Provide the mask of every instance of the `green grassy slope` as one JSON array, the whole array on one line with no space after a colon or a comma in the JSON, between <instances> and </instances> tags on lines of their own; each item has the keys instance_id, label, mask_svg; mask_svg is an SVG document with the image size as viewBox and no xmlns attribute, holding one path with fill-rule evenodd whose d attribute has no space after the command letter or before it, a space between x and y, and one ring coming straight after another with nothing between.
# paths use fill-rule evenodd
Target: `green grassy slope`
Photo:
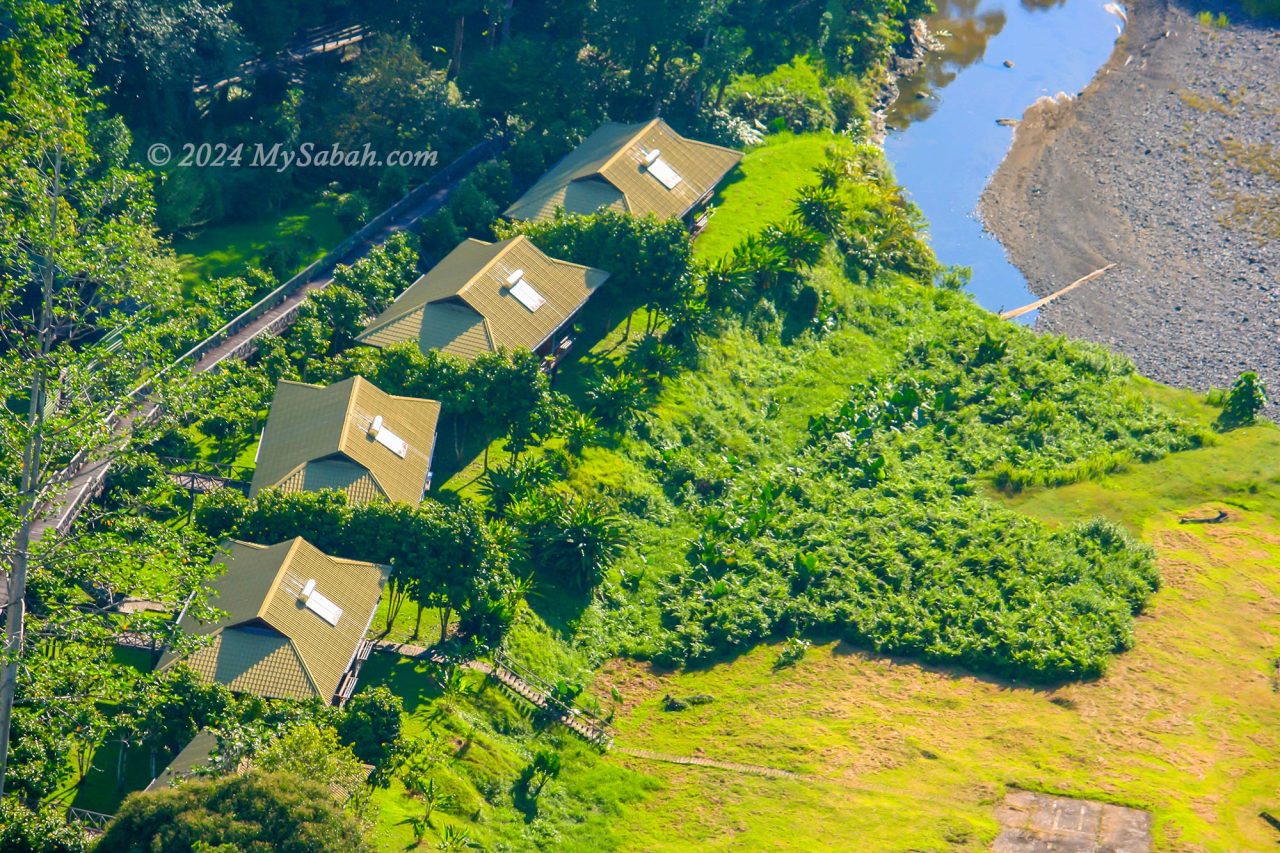
<instances>
[{"instance_id":1,"label":"green grassy slope","mask_svg":"<svg viewBox=\"0 0 1280 853\"><path fill-rule=\"evenodd\" d=\"M805 775L792 781L611 754L609 760L659 778L662 789L626 810L619 828L632 849L722 848L916 850L983 850L995 836L994 803L1012 785L1097 797L1153 810L1158 849L1259 850L1276 840L1257 813L1276 806L1280 712L1273 700L1280 632L1272 615L1280 584L1280 429L1264 425L1223 435L1215 444L1056 489L1034 488L999 501L1053 525L1104 515L1155 545L1164 586L1137 624L1135 649L1118 657L1104 679L1045 690L874 654L835 643L817 644L797 666L774 670L779 648L765 645L734 659L670 675L633 662L614 661L602 669L594 689L603 702L616 689L624 698L619 744L668 754L774 767ZM809 415L827 410L847 388L895 359L913 335L928 335L930 295L914 326L837 331L817 346L779 351L746 335L726 335L699 369L667 385L654 417L715 435L731 453L768 460L803 437ZM635 506L646 499L646 474L626 452L597 448L573 474L578 488L603 491ZM622 569L648 578L657 566L682 561L688 531L658 518L635 529L639 544ZM773 177L752 152L743 166L751 181L737 187L744 208L736 210L729 193L714 222L750 231L768 219L749 184L769 185ZM1162 408L1207 427L1217 413L1196 396L1135 378L1132 387ZM607 648L619 622L656 629L657 610L638 605L621 619L582 617L577 640ZM1221 507L1233 514L1229 524L1214 527L1178 525L1181 514L1209 515ZM661 709L666 696L712 695L710 703L675 713ZM644 627L625 639L644 651ZM740 234L717 234L723 252ZM773 148L774 160L785 173L790 160ZM846 297L876 301L880 294L849 292Z\"/></svg>"}]
</instances>

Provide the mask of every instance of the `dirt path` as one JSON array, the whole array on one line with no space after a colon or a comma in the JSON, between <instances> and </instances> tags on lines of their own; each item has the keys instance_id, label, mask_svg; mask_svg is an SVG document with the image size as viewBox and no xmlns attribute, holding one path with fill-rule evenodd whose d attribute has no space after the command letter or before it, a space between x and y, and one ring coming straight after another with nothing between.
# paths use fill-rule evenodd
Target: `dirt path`
<instances>
[{"instance_id":1,"label":"dirt path","mask_svg":"<svg viewBox=\"0 0 1280 853\"><path fill-rule=\"evenodd\" d=\"M615 745L614 752L649 760L675 764L716 768L742 774L777 778L802 779L807 777L788 771L764 766L723 761L696 756L678 756L644 749Z\"/></svg>"},{"instance_id":2,"label":"dirt path","mask_svg":"<svg viewBox=\"0 0 1280 853\"><path fill-rule=\"evenodd\" d=\"M1104 278L1048 304L1039 314L1039 328L1098 341L1132 357L1144 373L1167 383L1198 388L1227 386L1242 370L1257 370L1273 391L1280 392L1280 218L1280 148L1273 147L1280 133L1280 30L1247 21L1236 7L1226 7L1229 27L1204 26L1186 10L1165 0L1138 0L1131 11L1129 28L1109 63L1079 98L1044 99L1029 110L1016 131L1012 149L982 197L981 213L1038 295L1045 296L1111 260L1120 264Z\"/></svg>"}]
</instances>

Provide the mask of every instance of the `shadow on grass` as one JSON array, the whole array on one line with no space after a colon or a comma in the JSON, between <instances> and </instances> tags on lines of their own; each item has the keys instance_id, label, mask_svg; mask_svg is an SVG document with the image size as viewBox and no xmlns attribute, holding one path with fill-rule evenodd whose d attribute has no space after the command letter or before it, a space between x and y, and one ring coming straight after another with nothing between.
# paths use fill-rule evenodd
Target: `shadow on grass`
<instances>
[{"instance_id":1,"label":"shadow on grass","mask_svg":"<svg viewBox=\"0 0 1280 853\"><path fill-rule=\"evenodd\" d=\"M869 663L886 663L896 667L913 667L922 671L943 676L951 680L970 679L995 686L1003 690L1050 694L1067 685L1086 683L1098 680L1097 678L1070 678L1038 680L1014 677L970 668L957 664L931 662L918 655L878 651L846 639L829 636L813 638L814 644L836 642L830 654L835 657L857 657Z\"/></svg>"},{"instance_id":2,"label":"shadow on grass","mask_svg":"<svg viewBox=\"0 0 1280 853\"><path fill-rule=\"evenodd\" d=\"M385 686L401 699L406 714L413 714L441 696L443 691L431 672L429 664L386 653L374 653L362 667L358 692L377 686Z\"/></svg>"},{"instance_id":3,"label":"shadow on grass","mask_svg":"<svg viewBox=\"0 0 1280 853\"><path fill-rule=\"evenodd\" d=\"M562 640L568 640L573 636L577 622L592 601L592 592L563 584L554 578L544 569L535 569L533 576L534 586L527 596L526 601L531 610Z\"/></svg>"}]
</instances>

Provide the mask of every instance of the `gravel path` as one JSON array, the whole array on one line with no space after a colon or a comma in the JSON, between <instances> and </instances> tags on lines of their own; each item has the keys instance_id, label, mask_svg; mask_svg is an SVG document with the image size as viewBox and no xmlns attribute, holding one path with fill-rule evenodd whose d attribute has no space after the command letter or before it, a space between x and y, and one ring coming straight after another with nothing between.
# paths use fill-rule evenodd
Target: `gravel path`
<instances>
[{"instance_id":1,"label":"gravel path","mask_svg":"<svg viewBox=\"0 0 1280 853\"><path fill-rule=\"evenodd\" d=\"M1091 270L1115 260L1119 268L1043 308L1036 326L1041 329L1099 341L1133 358L1142 372L1163 382L1200 389L1228 386L1242 370L1258 370L1272 393L1271 417L1280 415L1280 109L1280 29L1248 22L1237 8L1227 7L1228 27L1203 26L1188 10L1162 0L1139 0L1130 11L1130 25L1111 60L1081 96L1033 105L1017 129L1012 149L984 194L980 212L1038 295L1045 296Z\"/></svg>"}]
</instances>

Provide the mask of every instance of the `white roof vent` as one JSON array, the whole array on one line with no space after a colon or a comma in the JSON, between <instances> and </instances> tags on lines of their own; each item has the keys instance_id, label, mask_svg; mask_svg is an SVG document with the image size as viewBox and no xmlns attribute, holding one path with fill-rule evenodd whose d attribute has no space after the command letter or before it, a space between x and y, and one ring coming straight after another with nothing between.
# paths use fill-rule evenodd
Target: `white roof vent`
<instances>
[{"instance_id":1,"label":"white roof vent","mask_svg":"<svg viewBox=\"0 0 1280 853\"><path fill-rule=\"evenodd\" d=\"M316 579L308 579L305 584L299 597L307 609L315 613L331 625L336 627L343 613L343 609L316 590Z\"/></svg>"},{"instance_id":2,"label":"white roof vent","mask_svg":"<svg viewBox=\"0 0 1280 853\"><path fill-rule=\"evenodd\" d=\"M521 278L510 287L510 294L531 312L535 312L546 303L545 299L526 279Z\"/></svg>"},{"instance_id":3,"label":"white roof vent","mask_svg":"<svg viewBox=\"0 0 1280 853\"><path fill-rule=\"evenodd\" d=\"M524 269L517 269L507 277L506 281L508 285L513 286L517 284L524 276Z\"/></svg>"},{"instance_id":4,"label":"white roof vent","mask_svg":"<svg viewBox=\"0 0 1280 853\"><path fill-rule=\"evenodd\" d=\"M401 458L407 458L408 443L403 439L384 426L384 419L380 415L374 417L368 432L373 439L394 453Z\"/></svg>"},{"instance_id":5,"label":"white roof vent","mask_svg":"<svg viewBox=\"0 0 1280 853\"><path fill-rule=\"evenodd\" d=\"M646 155L645 161L648 172L669 190L673 189L682 182L682 177L665 161L661 159L659 150L655 149Z\"/></svg>"}]
</instances>

